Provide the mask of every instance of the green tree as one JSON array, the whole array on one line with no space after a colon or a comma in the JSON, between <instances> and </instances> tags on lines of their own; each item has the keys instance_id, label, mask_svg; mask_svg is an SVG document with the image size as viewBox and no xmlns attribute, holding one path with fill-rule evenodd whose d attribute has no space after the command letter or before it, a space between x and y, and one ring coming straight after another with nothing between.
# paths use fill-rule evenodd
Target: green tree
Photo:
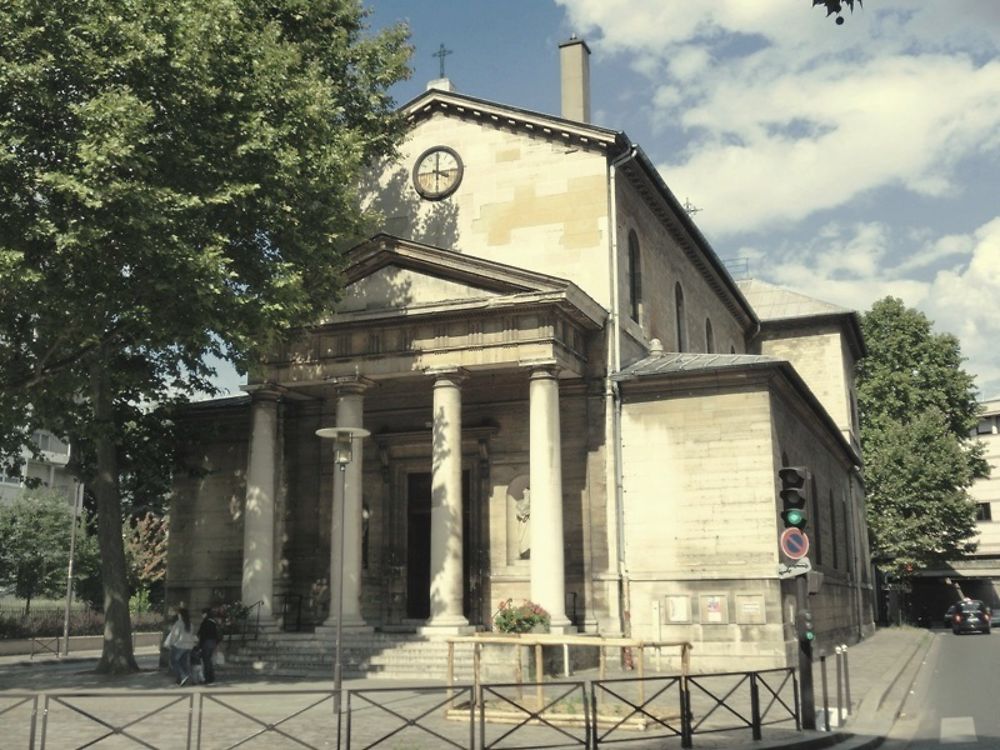
<instances>
[{"instance_id":1,"label":"green tree","mask_svg":"<svg viewBox=\"0 0 1000 750\"><path fill-rule=\"evenodd\" d=\"M31 600L40 596L64 596L66 589L72 519L72 507L66 496L48 489L27 490L12 502L0 506L0 539L4 540L0 548L0 585L13 587L16 596L25 600L26 613L30 611ZM75 577L78 581L88 575L96 566L96 542L87 532L83 517L79 517L77 524Z\"/></svg>"},{"instance_id":2,"label":"green tree","mask_svg":"<svg viewBox=\"0 0 1000 750\"><path fill-rule=\"evenodd\" d=\"M95 498L104 590L105 636L99 671L133 671L121 501L123 485L145 477L129 460L163 453L157 408L212 389L209 357L226 358L244 369L296 327L316 322L337 300L345 239L359 234L365 221L354 189L365 166L391 154L403 128L387 89L407 74L406 29L393 28L371 36L359 0L47 0L10 0L0 12L0 323L0 449L10 463L32 428L43 425L77 445L80 473ZM133 442L136 431L149 439L148 446Z\"/></svg>"},{"instance_id":3,"label":"green tree","mask_svg":"<svg viewBox=\"0 0 1000 750\"><path fill-rule=\"evenodd\" d=\"M976 479L988 476L989 467L983 457L982 444L968 436L977 423L978 403L973 377L962 368L963 360L957 338L950 334L933 332L931 322L920 312L907 307L897 298L888 297L875 303L860 321L869 353L858 365L858 398L873 557L886 569L902 576L937 562L962 556L974 550L975 506L966 491Z\"/></svg>"}]
</instances>

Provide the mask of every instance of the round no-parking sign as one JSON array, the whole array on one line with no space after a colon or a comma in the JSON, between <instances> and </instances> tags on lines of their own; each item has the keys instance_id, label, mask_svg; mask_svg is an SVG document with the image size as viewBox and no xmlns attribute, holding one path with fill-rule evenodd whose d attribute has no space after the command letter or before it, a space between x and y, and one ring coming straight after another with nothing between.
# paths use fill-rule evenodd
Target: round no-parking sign
<instances>
[{"instance_id":1,"label":"round no-parking sign","mask_svg":"<svg viewBox=\"0 0 1000 750\"><path fill-rule=\"evenodd\" d=\"M807 535L799 529L794 527L783 530L780 539L780 549L785 556L792 560L799 560L807 555L809 548L809 540Z\"/></svg>"}]
</instances>

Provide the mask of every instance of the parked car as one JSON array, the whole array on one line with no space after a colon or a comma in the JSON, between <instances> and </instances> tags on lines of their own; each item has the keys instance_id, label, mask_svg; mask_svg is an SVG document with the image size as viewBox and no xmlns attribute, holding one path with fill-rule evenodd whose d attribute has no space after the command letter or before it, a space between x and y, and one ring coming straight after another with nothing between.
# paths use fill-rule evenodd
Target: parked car
<instances>
[{"instance_id":1,"label":"parked car","mask_svg":"<svg viewBox=\"0 0 1000 750\"><path fill-rule=\"evenodd\" d=\"M956 610L952 617L951 625L953 633L957 635L964 632L980 632L989 635L991 628L991 610L980 600L965 600L956 605Z\"/></svg>"},{"instance_id":2,"label":"parked car","mask_svg":"<svg viewBox=\"0 0 1000 750\"><path fill-rule=\"evenodd\" d=\"M959 603L955 603L948 607L944 616L943 621L945 627L951 627L953 622L954 616L957 611L959 607Z\"/></svg>"}]
</instances>

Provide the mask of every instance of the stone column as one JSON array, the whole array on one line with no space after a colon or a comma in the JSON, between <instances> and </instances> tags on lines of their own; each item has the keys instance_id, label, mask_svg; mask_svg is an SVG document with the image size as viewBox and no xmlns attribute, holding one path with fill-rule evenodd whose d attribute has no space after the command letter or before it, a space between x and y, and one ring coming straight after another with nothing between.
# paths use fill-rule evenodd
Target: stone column
<instances>
[{"instance_id":1,"label":"stone column","mask_svg":"<svg viewBox=\"0 0 1000 750\"><path fill-rule=\"evenodd\" d=\"M336 598L339 594L338 584L343 581L343 628L348 629L370 629L361 615L363 476L363 440L356 438L353 442L353 458L341 477L341 467L334 465L334 488L332 509L330 583L331 599L330 614L323 625L332 627L336 625ZM363 428L363 394L373 383L362 377L336 378L333 382L337 396L336 411L336 427ZM340 557L338 546L342 538L344 542L344 571L341 579L339 568ZM345 503L343 510L344 525L343 536L340 529L341 503Z\"/></svg>"},{"instance_id":2,"label":"stone column","mask_svg":"<svg viewBox=\"0 0 1000 750\"><path fill-rule=\"evenodd\" d=\"M246 606L261 602L261 616L273 616L274 546L274 514L278 483L277 465L280 453L278 415L278 402L284 389L272 384L246 386L244 390L250 393L252 421L247 472L246 499L244 513L244 534L242 588L242 601Z\"/></svg>"},{"instance_id":3,"label":"stone column","mask_svg":"<svg viewBox=\"0 0 1000 750\"><path fill-rule=\"evenodd\" d=\"M424 630L431 633L458 633L470 631L468 622L463 613L463 567L461 385L465 375L464 370L456 368L428 372L435 378L433 389L432 477L430 575L430 617Z\"/></svg>"},{"instance_id":4,"label":"stone column","mask_svg":"<svg viewBox=\"0 0 1000 750\"><path fill-rule=\"evenodd\" d=\"M530 556L530 587L532 600L547 610L551 617L550 632L563 633L572 628L565 612L565 579L562 481L558 370L555 366L543 366L532 369L529 386L529 419L530 423L529 448L531 501L530 506L531 549Z\"/></svg>"}]
</instances>

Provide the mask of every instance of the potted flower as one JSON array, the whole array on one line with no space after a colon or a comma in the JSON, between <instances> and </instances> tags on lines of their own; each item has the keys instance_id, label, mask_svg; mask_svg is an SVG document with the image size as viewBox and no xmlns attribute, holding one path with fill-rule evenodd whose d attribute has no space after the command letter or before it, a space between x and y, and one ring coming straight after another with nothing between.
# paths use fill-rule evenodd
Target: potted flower
<instances>
[{"instance_id":1,"label":"potted flower","mask_svg":"<svg viewBox=\"0 0 1000 750\"><path fill-rule=\"evenodd\" d=\"M549 613L539 605L528 600L522 600L517 604L509 598L500 602L497 612L493 615L493 625L496 632L517 634L535 632L547 632L550 622Z\"/></svg>"}]
</instances>

